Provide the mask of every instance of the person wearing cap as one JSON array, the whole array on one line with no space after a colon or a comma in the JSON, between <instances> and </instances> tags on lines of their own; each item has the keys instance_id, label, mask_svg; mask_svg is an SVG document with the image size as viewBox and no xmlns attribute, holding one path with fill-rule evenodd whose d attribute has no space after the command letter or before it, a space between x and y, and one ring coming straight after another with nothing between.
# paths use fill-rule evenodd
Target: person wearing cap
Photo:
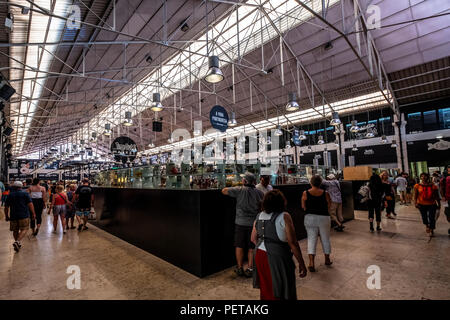
<instances>
[{"instance_id":1,"label":"person wearing cap","mask_svg":"<svg viewBox=\"0 0 450 320\"><path fill-rule=\"evenodd\" d=\"M10 229L13 233L14 240L13 247L16 252L19 252L22 246L21 241L25 236L30 226L30 212L33 219L36 219L33 203L29 193L22 190L23 185L21 181L17 181L12 184L12 189L5 203L5 215L6 221L10 221Z\"/></svg>"},{"instance_id":2,"label":"person wearing cap","mask_svg":"<svg viewBox=\"0 0 450 320\"><path fill-rule=\"evenodd\" d=\"M260 177L260 183L256 185L256 189L257 189L261 191L265 194L268 192L273 190L273 188L270 184L270 176L266 175Z\"/></svg>"},{"instance_id":3,"label":"person wearing cap","mask_svg":"<svg viewBox=\"0 0 450 320\"><path fill-rule=\"evenodd\" d=\"M341 232L343 231L344 227L342 223L343 219L342 208L342 199L340 185L339 181L336 178L334 174L329 174L327 177L328 180L323 180L322 183L329 195L330 195L331 201L329 212L332 220L336 222L335 230Z\"/></svg>"},{"instance_id":4,"label":"person wearing cap","mask_svg":"<svg viewBox=\"0 0 450 320\"><path fill-rule=\"evenodd\" d=\"M255 175L247 171L243 176L243 186L231 187L222 189L222 193L236 199L235 237L234 241L237 264L235 272L238 276L244 276L249 278L253 276L253 250L255 246L251 239L251 235L255 219L261 208L261 202L264 196L264 193L255 187L256 181ZM248 266L246 270L243 269L245 252L248 249Z\"/></svg>"}]
</instances>

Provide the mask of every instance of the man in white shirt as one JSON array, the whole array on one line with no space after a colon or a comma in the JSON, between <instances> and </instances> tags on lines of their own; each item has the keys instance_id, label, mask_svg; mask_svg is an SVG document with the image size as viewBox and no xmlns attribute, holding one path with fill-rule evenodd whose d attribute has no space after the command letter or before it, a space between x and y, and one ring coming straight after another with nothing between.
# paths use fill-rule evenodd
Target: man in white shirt
<instances>
[{"instance_id":1,"label":"man in white shirt","mask_svg":"<svg viewBox=\"0 0 450 320\"><path fill-rule=\"evenodd\" d=\"M256 189L260 190L261 191L265 194L268 192L273 190L273 187L269 184L270 182L270 176L264 175L266 176L261 176L260 181L260 183L256 185Z\"/></svg>"},{"instance_id":2,"label":"man in white shirt","mask_svg":"<svg viewBox=\"0 0 450 320\"><path fill-rule=\"evenodd\" d=\"M403 171L402 174L400 176L395 179L394 184L395 184L397 188L397 192L398 192L400 196L401 202L400 204L406 204L406 190L408 182L407 181L405 177L406 174Z\"/></svg>"}]
</instances>

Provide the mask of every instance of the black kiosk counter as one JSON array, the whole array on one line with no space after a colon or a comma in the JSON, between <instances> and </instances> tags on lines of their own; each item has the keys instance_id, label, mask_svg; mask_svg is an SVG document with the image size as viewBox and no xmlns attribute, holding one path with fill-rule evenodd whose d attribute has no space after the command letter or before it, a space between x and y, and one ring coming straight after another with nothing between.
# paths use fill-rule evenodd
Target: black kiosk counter
<instances>
[{"instance_id":1,"label":"black kiosk counter","mask_svg":"<svg viewBox=\"0 0 450 320\"><path fill-rule=\"evenodd\" d=\"M94 225L195 275L201 277L209 275L235 265L234 242L235 199L222 195L221 190L217 189L195 190L94 187L96 220L90 222ZM306 238L306 233L303 223L304 213L301 208L300 201L302 192L309 188L308 184L275 186L285 194L288 201L288 211L292 216L296 229L298 239ZM351 182L344 182L340 183L343 196L343 215L346 220L353 219L353 202Z\"/></svg>"}]
</instances>

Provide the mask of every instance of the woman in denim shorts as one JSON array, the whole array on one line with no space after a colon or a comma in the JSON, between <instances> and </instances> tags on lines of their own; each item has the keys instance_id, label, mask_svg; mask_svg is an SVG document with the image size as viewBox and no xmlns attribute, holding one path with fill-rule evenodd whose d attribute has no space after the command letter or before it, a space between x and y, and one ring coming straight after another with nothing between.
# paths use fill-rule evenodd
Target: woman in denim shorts
<instances>
[{"instance_id":1,"label":"woman in denim shorts","mask_svg":"<svg viewBox=\"0 0 450 320\"><path fill-rule=\"evenodd\" d=\"M57 228L58 224L58 217L60 217L63 231L64 235L66 232L66 225L65 220L66 210L66 206L68 202L68 199L66 194L64 191L64 187L61 185L57 185L56 188L56 192L53 196L52 201L50 208L50 210L53 210L53 217L54 215L53 224L54 228L53 233L56 233Z\"/></svg>"}]
</instances>

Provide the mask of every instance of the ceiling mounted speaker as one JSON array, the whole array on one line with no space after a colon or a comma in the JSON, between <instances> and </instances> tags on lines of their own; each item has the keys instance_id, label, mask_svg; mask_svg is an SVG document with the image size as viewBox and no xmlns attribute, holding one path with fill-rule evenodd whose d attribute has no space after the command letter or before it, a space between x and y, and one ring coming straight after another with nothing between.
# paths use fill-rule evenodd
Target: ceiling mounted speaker
<instances>
[{"instance_id":1,"label":"ceiling mounted speaker","mask_svg":"<svg viewBox=\"0 0 450 320\"><path fill-rule=\"evenodd\" d=\"M3 134L6 136L10 136L13 131L15 131L10 127L8 127L4 129Z\"/></svg>"},{"instance_id":2,"label":"ceiling mounted speaker","mask_svg":"<svg viewBox=\"0 0 450 320\"><path fill-rule=\"evenodd\" d=\"M156 132L162 132L162 122L158 121L153 121L153 131Z\"/></svg>"},{"instance_id":3,"label":"ceiling mounted speaker","mask_svg":"<svg viewBox=\"0 0 450 320\"><path fill-rule=\"evenodd\" d=\"M1 99L5 101L9 101L10 97L16 92L14 88L3 82L3 85L0 84L0 99Z\"/></svg>"}]
</instances>

